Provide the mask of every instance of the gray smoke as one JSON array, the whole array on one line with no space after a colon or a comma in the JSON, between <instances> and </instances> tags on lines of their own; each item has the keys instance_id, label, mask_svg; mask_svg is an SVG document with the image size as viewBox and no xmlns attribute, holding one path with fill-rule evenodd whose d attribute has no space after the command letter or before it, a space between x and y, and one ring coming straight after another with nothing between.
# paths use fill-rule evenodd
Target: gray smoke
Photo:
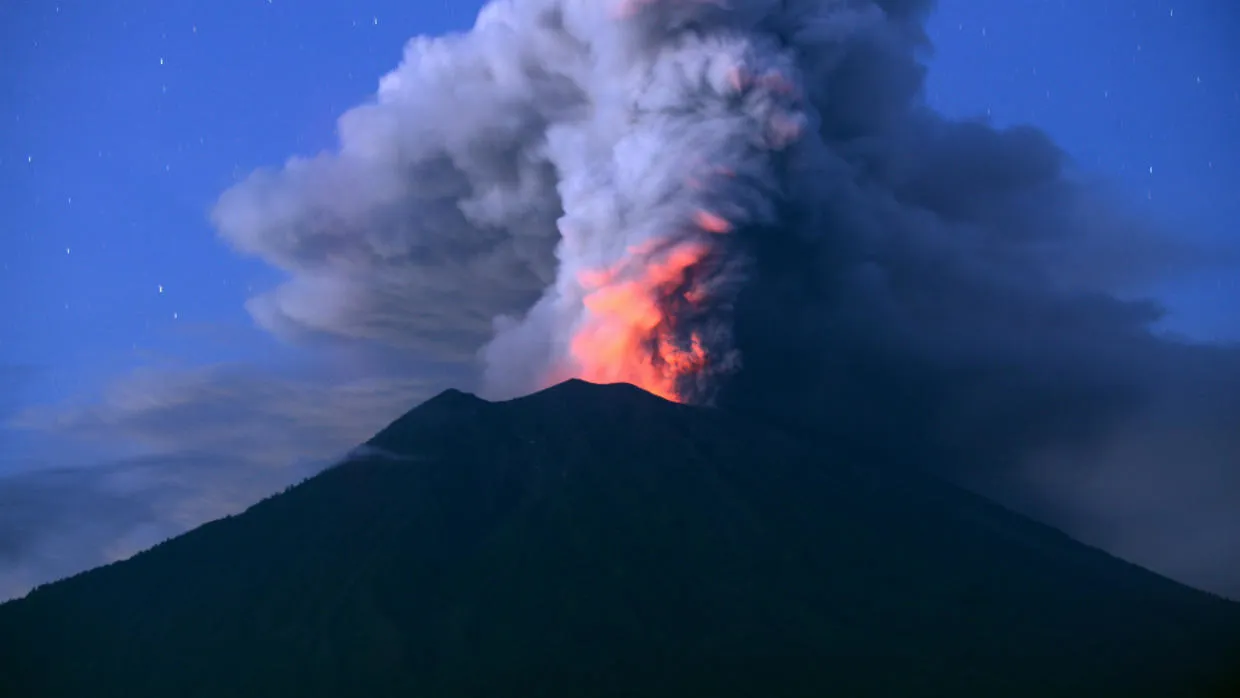
<instances>
[{"instance_id":1,"label":"gray smoke","mask_svg":"<svg viewBox=\"0 0 1240 698\"><path fill-rule=\"evenodd\" d=\"M701 336L714 363L684 387L688 394L808 431L833 444L840 456L882 465L927 467L993 494L1087 539L1188 581L1240 595L1240 563L1228 532L1240 530L1240 404L1240 350L1176 342L1151 333L1161 310L1152 302L1122 299L1120 292L1227 257L1217 250L1193 249L1136 218L1092 184L1041 131L944 120L922 100L928 0L508 0L489 3L468 34L411 40L400 66L382 80L376 99L340 119L340 149L252 176L222 196L214 215L225 240L288 271L288 283L250 302L255 318L273 331L375 342L439 361L477 362L481 392L494 398L520 394L573 370L569 339L590 319L581 275L635 260L648 266L689 245L707 250L683 282L657 299L674 318L677 341ZM725 218L732 230L719 235L697 217L703 212ZM701 303L682 303L685 284L703 296Z\"/></svg>"}]
</instances>

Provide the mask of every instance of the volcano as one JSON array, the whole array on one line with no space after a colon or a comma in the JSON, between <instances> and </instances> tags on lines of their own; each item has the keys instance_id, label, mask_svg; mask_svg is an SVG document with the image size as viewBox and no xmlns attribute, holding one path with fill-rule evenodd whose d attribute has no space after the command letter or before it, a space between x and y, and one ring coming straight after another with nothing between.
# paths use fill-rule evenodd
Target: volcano
<instances>
[{"instance_id":1,"label":"volcano","mask_svg":"<svg viewBox=\"0 0 1240 698\"><path fill-rule=\"evenodd\" d=\"M0 607L0 695L6 696L885 696L1221 696L1240 629L1239 605L1159 577L926 474L848 462L811 438L720 410L672 403L625 384L597 385L574 380L523 398L494 404L455 390L442 393L395 421L344 462L235 516L212 522L129 559L43 587Z\"/></svg>"}]
</instances>

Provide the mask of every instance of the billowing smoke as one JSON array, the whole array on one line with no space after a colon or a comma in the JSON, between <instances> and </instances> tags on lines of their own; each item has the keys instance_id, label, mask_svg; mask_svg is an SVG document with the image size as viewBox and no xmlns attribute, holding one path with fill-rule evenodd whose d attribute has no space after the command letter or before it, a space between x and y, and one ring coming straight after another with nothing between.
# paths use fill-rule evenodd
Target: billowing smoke
<instances>
[{"instance_id":1,"label":"billowing smoke","mask_svg":"<svg viewBox=\"0 0 1240 698\"><path fill-rule=\"evenodd\" d=\"M1183 578L1240 595L1240 557L1226 532L1240 527L1240 350L1178 343L1151 333L1160 308L1118 293L1222 256L1174 242L1108 199L1038 130L945 120L927 107L922 95L928 0L497 0L484 8L470 33L410 41L401 66L382 80L377 99L340 119L340 150L252 176L222 196L214 216L226 240L289 271L291 281L251 303L260 324L287 335L322 334L398 347L432 361L476 362L483 395L509 397L572 375L634 382L676 399L711 401L823 437L841 459L932 468L996 495L1110 549Z\"/></svg>"}]
</instances>

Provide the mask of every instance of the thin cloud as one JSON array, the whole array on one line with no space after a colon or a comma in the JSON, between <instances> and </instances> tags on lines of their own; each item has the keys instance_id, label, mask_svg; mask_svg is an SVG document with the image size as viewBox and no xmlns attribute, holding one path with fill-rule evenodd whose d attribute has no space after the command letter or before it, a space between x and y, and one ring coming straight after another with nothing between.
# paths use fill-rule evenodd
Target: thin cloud
<instances>
[{"instance_id":1,"label":"thin cloud","mask_svg":"<svg viewBox=\"0 0 1240 698\"><path fill-rule=\"evenodd\" d=\"M75 404L25 409L10 421L10 427L41 432L58 438L138 448L135 455L85 467L29 470L0 480L0 598L24 594L31 586L122 558L210 520L239 511L258 500L344 457L348 450L431 393L435 386L425 381L381 377L338 382L278 376L249 367L232 365L195 369L140 371L114 383L99 400Z\"/></svg>"}]
</instances>

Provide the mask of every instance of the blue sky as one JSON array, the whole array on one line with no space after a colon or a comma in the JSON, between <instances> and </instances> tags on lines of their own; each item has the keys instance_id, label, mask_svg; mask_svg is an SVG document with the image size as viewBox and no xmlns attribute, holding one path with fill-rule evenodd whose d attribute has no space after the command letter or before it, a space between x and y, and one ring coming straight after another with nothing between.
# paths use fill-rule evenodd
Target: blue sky
<instances>
[{"instance_id":1,"label":"blue sky","mask_svg":"<svg viewBox=\"0 0 1240 698\"><path fill-rule=\"evenodd\" d=\"M19 387L21 401L44 401L97 390L113 375L155 361L199 363L282 354L288 350L253 328L242 305L253 289L271 286L279 277L260 263L236 254L216 238L206 214L221 191L252 170L333 146L336 116L371 95L380 76L395 66L407 37L468 28L480 3L230 1L155 3L23 2L5 9L4 120L0 136L0 195L3 199L4 320L0 325L0 363L39 369ZM1224 43L1237 14L1221 2L1087 2L946 0L930 25L937 47L929 82L931 102L953 116L989 115L999 124L1028 122L1048 130L1085 168L1109 178L1122 192L1190 236L1234 237L1240 202L1240 99L1235 54ZM1240 339L1237 281L1224 272L1157 289L1174 312L1167 325L1203 338Z\"/></svg>"},{"instance_id":2,"label":"blue sky","mask_svg":"<svg viewBox=\"0 0 1240 698\"><path fill-rule=\"evenodd\" d=\"M173 2L28 2L6 7L2 33L12 59L3 62L5 128L0 133L0 204L5 212L0 247L5 302L0 309L0 366L10 366L0 411L91 396L134 369L155 365L193 366L241 360L285 367L302 360L301 352L254 327L243 305L250 294L276 284L278 274L260 263L237 255L217 238L208 218L210 207L227 187L261 166L278 166L294 154L310 154L334 145L336 117L373 94L379 77L397 65L404 42L415 34L468 29L480 3L461 3L445 8L405 2L372 3L366 7L341 0L298 3L235 0L217 3ZM78 464L91 457L60 441L53 456L27 432L4 433L0 468L23 469L50 457Z\"/></svg>"},{"instance_id":3,"label":"blue sky","mask_svg":"<svg viewBox=\"0 0 1240 698\"><path fill-rule=\"evenodd\" d=\"M373 3L366 8L347 2L279 3L233 1L217 3L161 3L29 2L8 10L4 39L15 55L5 62L5 128L0 134L0 173L5 211L5 299L0 361L42 368L28 399L47 399L95 389L118 372L155 360L173 359L191 364L260 356L280 349L252 327L242 305L252 289L270 286L277 277L262 265L235 254L217 240L206 214L223 189L260 166L278 166L292 154L310 154L333 145L335 118L373 93L379 76L396 66L404 41L415 33L467 28L478 5L472 2L450 10L413 3Z\"/></svg>"},{"instance_id":4,"label":"blue sky","mask_svg":"<svg viewBox=\"0 0 1240 698\"><path fill-rule=\"evenodd\" d=\"M944 112L960 116L989 114L997 124L1031 123L1045 130L1087 170L1105 178L1139 207L1185 236L1234 242L1240 237L1240 198L1234 193L1240 190L1240 64L1227 39L1240 31L1240 12L1228 2L1137 0L1123 2L1018 0L994 4L972 0L946 0L930 24L939 53L931 65L929 99ZM1166 327L1202 339L1240 341L1240 277L1234 267L1150 289L1171 309Z\"/></svg>"},{"instance_id":5,"label":"blue sky","mask_svg":"<svg viewBox=\"0 0 1240 698\"><path fill-rule=\"evenodd\" d=\"M80 423L39 409L69 402L78 418L102 403L123 403L141 422L92 421L99 437L79 443L54 430L13 428L0 431L0 475L158 454L164 446L151 436L158 420L130 394L99 397L131 376L183 370L198 391L248 371L289 376L272 404L297 400L307 375L358 377L357 366L386 360L332 346L288 344L256 327L245 307L247 298L280 282L281 273L235 252L217 238L208 214L221 193L252 171L334 146L337 116L373 95L380 77L395 67L410 36L468 29L481 3L318 0L222 0L215 2L26 0L0 8L0 211L0 416L23 423ZM1031 123L1045 129L1092 175L1183 236L1237 245L1240 181L1240 69L1229 39L1240 33L1239 13L1226 2L1010 0L944 0L929 26L937 47L928 84L929 102L951 116L987 116L998 124ZM1167 329L1214 341L1240 341L1240 278L1235 267L1222 267L1148 289L1171 308ZM421 394L416 386L388 397L337 439L345 445ZM292 446L272 457L297 459L305 456ZM218 407L219 424L227 423L228 407Z\"/></svg>"}]
</instances>

